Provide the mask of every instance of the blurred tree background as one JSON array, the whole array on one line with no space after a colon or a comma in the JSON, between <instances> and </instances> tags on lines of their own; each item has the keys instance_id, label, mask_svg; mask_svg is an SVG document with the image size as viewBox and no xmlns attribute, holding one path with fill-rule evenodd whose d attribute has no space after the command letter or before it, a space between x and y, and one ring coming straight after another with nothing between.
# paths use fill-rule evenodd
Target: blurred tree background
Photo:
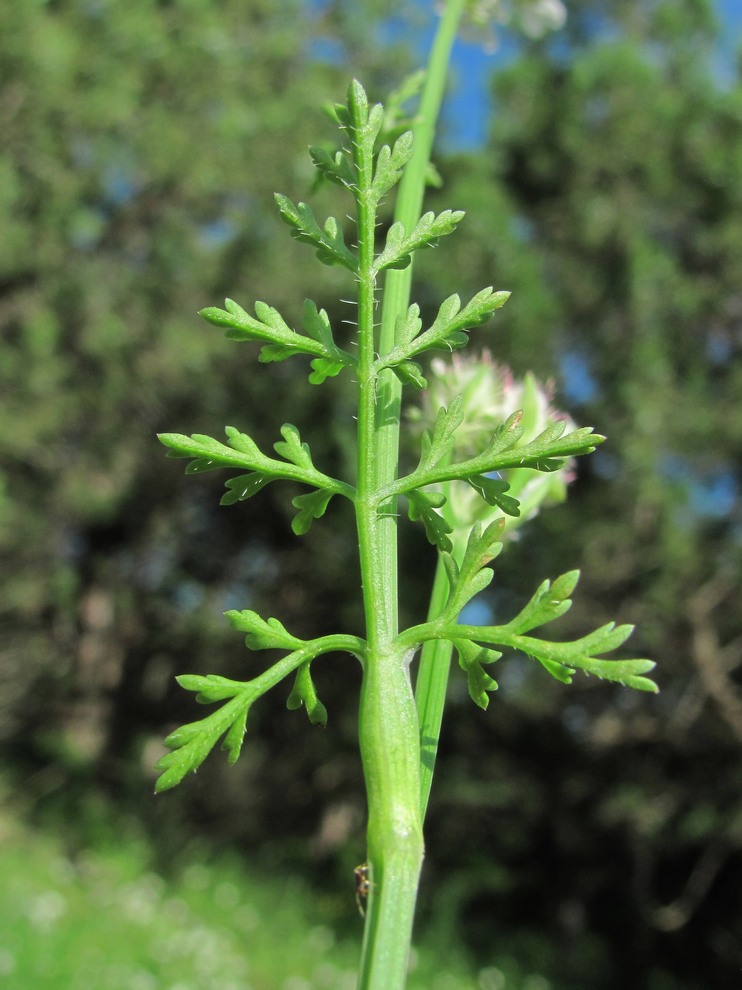
<instances>
[{"instance_id":1,"label":"blurred tree background","mask_svg":"<svg viewBox=\"0 0 742 990\"><path fill-rule=\"evenodd\" d=\"M0 7L0 378L0 551L2 555L0 737L4 764L30 820L84 831L87 809L97 802L140 818L163 862L194 835L241 849L248 858L306 875L321 890L338 889L363 855L363 792L354 736L358 670L344 657L315 667L331 723L321 733L270 695L252 713L244 755L231 770L219 756L174 793L152 799L153 767L168 729L193 717L192 701L172 680L182 671L247 676L257 662L220 618L225 608L257 608L303 636L359 629L356 559L347 517L320 522L299 542L289 529L291 491L277 484L236 509L218 508L222 477L185 478L153 438L160 430L217 434L231 422L269 448L284 421L298 423L327 470L352 474L352 396L342 379L315 390L296 361L261 368L255 350L226 341L194 313L230 295L246 306L261 298L295 319L307 294L338 324L349 316L344 275L324 268L288 237L272 206L274 190L305 199L312 181L306 145L334 134L320 106L341 96L352 73L380 100L418 61L413 41L430 14L426 4L273 1L37 0ZM561 624L565 639L610 618L638 623L631 651L659 661L659 699L581 683L565 689L515 657L501 661L501 691L486 714L474 709L454 678L429 817L420 929L486 963L494 945L533 962L555 985L590 990L733 987L742 967L742 657L740 465L742 461L742 86L737 63L720 70L718 13L711 0L570 0L565 31L541 42L523 41L491 76L494 111L485 147L437 154L444 188L431 193L431 206L467 209L463 231L420 261L415 295L428 316L447 293L472 294L489 283L514 292L495 324L471 336L516 370L556 378L559 405L610 441L582 464L568 502L542 515L500 561L488 605L506 617L542 578L579 565L584 573L573 610ZM403 610L414 620L426 606L420 559L430 552L419 531L403 532ZM393 11L396 43L378 28Z\"/></svg>"}]
</instances>

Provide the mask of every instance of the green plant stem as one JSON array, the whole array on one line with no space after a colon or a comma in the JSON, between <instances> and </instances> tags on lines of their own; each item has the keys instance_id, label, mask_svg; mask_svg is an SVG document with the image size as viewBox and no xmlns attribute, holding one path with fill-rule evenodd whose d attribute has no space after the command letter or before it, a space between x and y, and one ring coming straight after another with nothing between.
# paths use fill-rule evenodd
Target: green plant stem
<instances>
[{"instance_id":1,"label":"green plant stem","mask_svg":"<svg viewBox=\"0 0 742 990\"><path fill-rule=\"evenodd\" d=\"M465 5L465 0L448 0L433 43L426 73L426 79L414 128L414 152L400 183L394 219L403 223L407 230L412 229L422 213L426 175L431 156L436 128L444 93L451 51ZM405 313L409 305L414 260L406 269L389 271L385 281L379 353L384 356L396 346L395 327L397 317ZM397 384L397 392L402 391L394 373L386 372L387 377ZM394 463L396 468L397 456L397 443L394 447Z\"/></svg>"},{"instance_id":2,"label":"green plant stem","mask_svg":"<svg viewBox=\"0 0 742 990\"><path fill-rule=\"evenodd\" d=\"M431 156L437 121L443 96L451 50L464 8L464 0L448 0L432 49L414 137L414 154L401 181L395 217L409 229L421 214L425 184L425 176ZM421 748L420 798L421 814L424 819L432 783L453 648L449 642L427 642L423 648L416 684L415 697L418 713ZM388 272L385 288L379 353L386 354L397 344L394 337L397 316L405 313L409 305L412 274L412 263L406 270ZM385 429L382 440L394 451L394 467L398 462L399 420L401 385L391 371L383 372L385 407L396 412L396 430L391 422ZM440 614L446 599L449 584L439 557L430 605L429 618L435 618ZM453 555L463 554L464 542L454 540ZM397 480L394 472L386 472L384 478L390 482ZM396 499L390 505L390 513L396 512Z\"/></svg>"},{"instance_id":3,"label":"green plant stem","mask_svg":"<svg viewBox=\"0 0 742 990\"><path fill-rule=\"evenodd\" d=\"M409 674L410 654L401 653L392 643L398 628L396 499L381 504L378 494L397 477L401 386L392 371L373 372L375 349L383 355L394 349L396 319L409 305L411 270L387 273L378 346L374 334L375 284L373 269L375 212L362 194L370 185L370 172L359 175L358 218L359 252L358 483L356 510L368 649L364 660L359 715L359 740L368 800L367 858L370 886L358 983L359 990L404 990L419 877L424 850L420 809L420 741L418 717ZM434 43L414 137L416 150L401 182L395 217L411 229L421 213L425 179L452 47L465 0L448 0ZM361 163L361 172L371 168L371 163Z\"/></svg>"},{"instance_id":4,"label":"green plant stem","mask_svg":"<svg viewBox=\"0 0 742 990\"><path fill-rule=\"evenodd\" d=\"M360 160L357 198L359 259L358 292L359 361L358 368L358 480L356 510L367 639L359 713L359 737L368 801L367 857L371 884L358 987L366 990L401 990L404 984L423 846L418 803L409 799L419 791L418 731L415 705L409 678L409 658L392 645L397 631L396 566L396 523L379 509L377 402L377 374L374 369L375 346L374 331L375 291L374 248L375 207L366 191L370 189L372 160Z\"/></svg>"},{"instance_id":5,"label":"green plant stem","mask_svg":"<svg viewBox=\"0 0 742 990\"><path fill-rule=\"evenodd\" d=\"M447 640L427 640L422 647L415 687L415 700L418 713L421 744L420 806L423 820L426 814L435 767L453 650L453 644ZM442 558L439 553L427 618L429 622L435 620L442 614L448 598L449 584ZM451 553L458 564L462 561L467 539L454 532L451 536L453 545Z\"/></svg>"}]
</instances>

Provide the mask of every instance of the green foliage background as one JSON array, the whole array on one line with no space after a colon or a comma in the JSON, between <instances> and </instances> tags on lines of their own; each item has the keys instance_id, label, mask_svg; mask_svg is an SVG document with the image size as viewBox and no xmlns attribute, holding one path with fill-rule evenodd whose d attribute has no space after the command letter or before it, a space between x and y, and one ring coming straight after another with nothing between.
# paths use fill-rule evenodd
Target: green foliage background
<instances>
[{"instance_id":1,"label":"green foliage background","mask_svg":"<svg viewBox=\"0 0 742 990\"><path fill-rule=\"evenodd\" d=\"M293 362L259 368L255 349L225 341L194 314L229 295L245 304L260 298L297 317L308 293L338 323L352 315L338 299L342 279L289 239L273 207L274 190L302 199L311 180L305 146L332 132L319 107L341 96L352 73L379 99L415 62L409 47L422 12L389 4L238 3L64 0L0 6L0 449L1 463L0 744L28 812L41 821L77 820L92 789L137 812L163 855L198 833L306 877L320 889L338 889L363 855L363 794L355 744L356 669L340 658L315 667L331 722L322 733L269 697L254 711L243 757L232 770L219 758L178 792L156 801L149 795L162 735L193 712L172 678L185 670L243 677L250 659L220 613L248 606L278 617L299 636L359 630L355 551L338 508L299 542L289 530L291 491L274 485L248 504L218 509L221 478L184 478L153 438L158 430L217 434L231 421L269 447L281 422L298 422L318 460L351 474L352 399L338 380L313 390ZM713 5L705 0L573 0L563 36L522 48L492 79L495 113L482 150L437 155L445 189L431 193L430 207L468 210L461 233L419 261L416 296L426 316L452 291L468 296L487 283L514 291L494 330L474 334L517 371L558 377L560 404L610 441L583 464L568 503L542 516L500 562L487 605L498 618L514 613L544 575L582 567L580 594L562 629L565 639L610 618L637 623L635 651L659 661L660 699L589 685L565 689L509 659L489 713L472 710L464 683L453 684L430 811L420 927L444 945L464 944L483 965L497 945L571 988L730 987L742 966L738 891L742 877L740 522L742 286L742 92L739 74L718 80ZM427 544L404 530L404 607L413 622L424 609ZM397 47L380 44L373 25L393 8L401 26Z\"/></svg>"}]
</instances>

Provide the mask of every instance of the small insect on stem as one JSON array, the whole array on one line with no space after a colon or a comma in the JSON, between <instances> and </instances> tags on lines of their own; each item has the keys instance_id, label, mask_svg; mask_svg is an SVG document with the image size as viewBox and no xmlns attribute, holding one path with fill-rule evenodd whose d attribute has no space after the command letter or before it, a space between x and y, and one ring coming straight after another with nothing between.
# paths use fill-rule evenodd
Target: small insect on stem
<instances>
[{"instance_id":1,"label":"small insect on stem","mask_svg":"<svg viewBox=\"0 0 742 990\"><path fill-rule=\"evenodd\" d=\"M369 868L368 864L364 863L354 868L356 900L360 915L365 918L365 904L371 889L372 883L369 877Z\"/></svg>"}]
</instances>

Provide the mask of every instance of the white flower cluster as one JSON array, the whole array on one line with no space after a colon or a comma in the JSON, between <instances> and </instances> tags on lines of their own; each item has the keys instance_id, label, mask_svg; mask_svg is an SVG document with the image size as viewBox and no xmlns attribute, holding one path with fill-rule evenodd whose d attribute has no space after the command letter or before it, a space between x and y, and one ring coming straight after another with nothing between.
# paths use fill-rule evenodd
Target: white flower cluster
<instances>
[{"instance_id":1,"label":"white flower cluster","mask_svg":"<svg viewBox=\"0 0 742 990\"><path fill-rule=\"evenodd\" d=\"M464 396L465 421L455 433L454 455L457 461L478 454L486 447L496 429L514 412L522 410L524 431L520 445L530 442L553 421L565 421L567 433L576 427L567 415L554 409L551 404L553 384L541 384L530 372L519 382L507 367L496 363L486 351L478 356L453 355L450 363L438 358L433 360L428 374L428 388L423 395L423 406L410 416L426 428L431 427L440 408L447 407L456 395ZM511 533L537 513L542 505L565 500L567 485L574 476L572 459L556 472L547 473L525 468L505 470L498 476L510 484L508 494L520 500L521 514L517 517L506 517L505 533ZM497 507L489 506L466 482L448 482L443 488L448 499L446 515L457 531L469 531L477 520L487 524L504 514Z\"/></svg>"}]
</instances>

